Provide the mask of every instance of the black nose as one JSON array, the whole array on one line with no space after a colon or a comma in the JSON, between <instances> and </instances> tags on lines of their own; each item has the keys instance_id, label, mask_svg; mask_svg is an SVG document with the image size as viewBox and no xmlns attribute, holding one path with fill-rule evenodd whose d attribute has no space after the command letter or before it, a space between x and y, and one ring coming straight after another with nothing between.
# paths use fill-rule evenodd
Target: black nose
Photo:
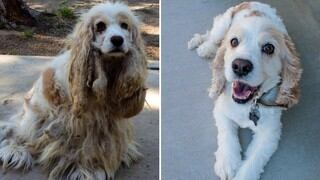
<instances>
[{"instance_id":1,"label":"black nose","mask_svg":"<svg viewBox=\"0 0 320 180\"><path fill-rule=\"evenodd\" d=\"M123 38L120 36L112 36L111 39L112 44L116 47L120 47L123 43Z\"/></svg>"},{"instance_id":2,"label":"black nose","mask_svg":"<svg viewBox=\"0 0 320 180\"><path fill-rule=\"evenodd\" d=\"M232 68L234 73L239 76L245 76L253 70L253 65L249 60L243 59L235 59L232 63Z\"/></svg>"}]
</instances>

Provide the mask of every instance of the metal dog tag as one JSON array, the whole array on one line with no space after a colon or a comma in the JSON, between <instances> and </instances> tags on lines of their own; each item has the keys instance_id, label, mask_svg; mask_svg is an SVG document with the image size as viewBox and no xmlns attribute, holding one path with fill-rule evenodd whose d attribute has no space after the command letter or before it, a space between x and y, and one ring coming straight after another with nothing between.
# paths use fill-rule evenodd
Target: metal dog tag
<instances>
[{"instance_id":1,"label":"metal dog tag","mask_svg":"<svg viewBox=\"0 0 320 180\"><path fill-rule=\"evenodd\" d=\"M249 115L249 119L253 121L256 126L257 124L257 122L260 118L259 106L256 101L252 104L252 105L250 109Z\"/></svg>"}]
</instances>

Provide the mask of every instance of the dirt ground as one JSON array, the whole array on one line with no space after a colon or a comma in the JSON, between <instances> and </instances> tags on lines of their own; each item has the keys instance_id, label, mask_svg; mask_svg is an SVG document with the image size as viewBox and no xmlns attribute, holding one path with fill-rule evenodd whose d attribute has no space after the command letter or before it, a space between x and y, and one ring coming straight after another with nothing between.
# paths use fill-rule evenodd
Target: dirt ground
<instances>
[{"instance_id":1,"label":"dirt ground","mask_svg":"<svg viewBox=\"0 0 320 180\"><path fill-rule=\"evenodd\" d=\"M26 0L29 7L38 11L45 13L37 17L40 25L35 28L22 27L19 31L0 29L0 54L17 55L28 55L49 56L53 56L60 52L63 49L65 37L70 33L80 14L84 12L94 5L102 2L104 0L35 0ZM159 60L159 0L128 0L126 1L132 10L139 16L143 23L142 26L142 34L145 41L147 54L149 59L155 60ZM74 17L68 18L52 14L57 14L57 9L62 7L67 7L71 9L74 14Z\"/></svg>"}]
</instances>

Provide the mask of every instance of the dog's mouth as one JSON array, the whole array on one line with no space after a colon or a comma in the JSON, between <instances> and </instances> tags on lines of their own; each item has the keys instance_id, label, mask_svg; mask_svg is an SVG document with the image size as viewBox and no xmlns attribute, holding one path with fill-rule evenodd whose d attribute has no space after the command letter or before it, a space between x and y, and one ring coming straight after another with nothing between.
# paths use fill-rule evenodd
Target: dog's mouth
<instances>
[{"instance_id":1,"label":"dog's mouth","mask_svg":"<svg viewBox=\"0 0 320 180\"><path fill-rule=\"evenodd\" d=\"M234 81L232 84L232 97L234 101L238 103L243 104L247 102L252 99L257 91L258 91L259 87L259 86L254 87L247 84L243 82L239 81Z\"/></svg>"},{"instance_id":2,"label":"dog's mouth","mask_svg":"<svg viewBox=\"0 0 320 180\"><path fill-rule=\"evenodd\" d=\"M122 48L115 48L113 49L107 53L110 55L122 55L126 53Z\"/></svg>"}]
</instances>

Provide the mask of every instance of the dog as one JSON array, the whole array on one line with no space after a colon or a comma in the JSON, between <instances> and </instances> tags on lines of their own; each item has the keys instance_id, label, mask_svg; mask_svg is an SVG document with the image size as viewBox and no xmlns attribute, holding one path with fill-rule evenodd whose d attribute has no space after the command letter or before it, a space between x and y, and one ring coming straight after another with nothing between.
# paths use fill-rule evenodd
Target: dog
<instances>
[{"instance_id":1,"label":"dog","mask_svg":"<svg viewBox=\"0 0 320 180\"><path fill-rule=\"evenodd\" d=\"M137 144L134 140L132 123L129 118L135 116L143 109L146 93L147 63L144 50L144 46L139 27L139 20L125 4L120 2L108 2L94 7L82 15L74 30L68 38L65 51L58 55L42 73L40 77L34 84L31 90L25 95L23 107L20 113L13 116L7 123L2 123L0 137L0 161L5 169L20 169L29 170L34 164L38 164L47 172L49 180L62 179L78 180L83 179L113 179L115 173L122 164L129 166L132 162L137 160L141 155L137 149Z\"/></svg>"},{"instance_id":2,"label":"dog","mask_svg":"<svg viewBox=\"0 0 320 180\"><path fill-rule=\"evenodd\" d=\"M260 178L265 166L277 148L281 133L281 112L298 103L299 95L299 82L302 72L299 56L282 20L277 14L275 9L266 4L255 2L244 2L229 9L221 15L217 16L214 20L212 29L204 34L196 34L188 43L188 49L196 49L199 56L205 58L213 59L212 66L212 82L209 91L215 102L213 113L218 132L217 140L218 148L215 154L216 160L214 168L217 175L223 180L256 180ZM253 138L242 159L240 145L237 133L239 128L250 128L254 133Z\"/></svg>"}]
</instances>

